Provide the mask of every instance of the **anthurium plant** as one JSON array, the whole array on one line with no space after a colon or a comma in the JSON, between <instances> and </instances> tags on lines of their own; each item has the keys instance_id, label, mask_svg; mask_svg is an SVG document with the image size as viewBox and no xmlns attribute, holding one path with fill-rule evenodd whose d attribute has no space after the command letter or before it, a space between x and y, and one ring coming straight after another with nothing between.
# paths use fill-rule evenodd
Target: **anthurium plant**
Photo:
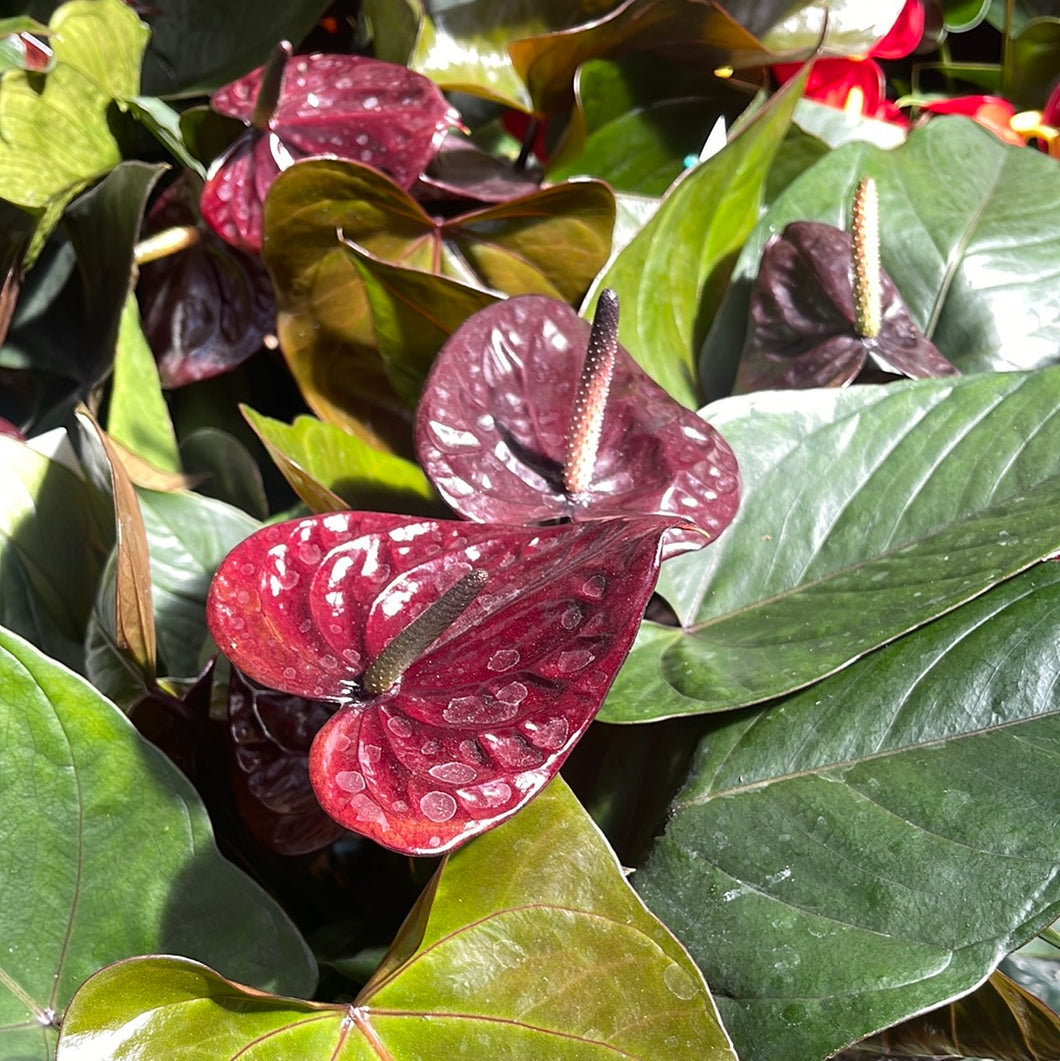
<instances>
[{"instance_id":1,"label":"anthurium plant","mask_svg":"<svg viewBox=\"0 0 1060 1061\"><path fill-rule=\"evenodd\" d=\"M222 6L205 0L25 0L0 21L0 1061L525 1059L735 1061L1060 1057L1060 719L1060 302L1060 34L1049 4L909 0L776 3L310 0Z\"/></svg>"}]
</instances>

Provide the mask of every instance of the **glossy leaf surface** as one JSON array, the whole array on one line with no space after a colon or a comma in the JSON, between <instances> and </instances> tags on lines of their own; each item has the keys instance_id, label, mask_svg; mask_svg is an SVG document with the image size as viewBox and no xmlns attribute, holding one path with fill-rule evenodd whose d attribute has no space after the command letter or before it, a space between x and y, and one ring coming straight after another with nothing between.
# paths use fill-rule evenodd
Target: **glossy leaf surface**
<instances>
[{"instance_id":1,"label":"glossy leaf surface","mask_svg":"<svg viewBox=\"0 0 1060 1061\"><path fill-rule=\"evenodd\" d=\"M733 282L703 348L700 362L707 396L726 394L735 372L736 354L745 343L750 285L766 241L792 221L813 220L845 228L852 191L862 176L874 177L879 191L882 265L897 286L917 326L962 373L1029 369L1055 363L1060 345L1060 304L1055 297L1053 241L1060 239L1060 168L1042 154L1002 143L997 137L964 118L942 116L913 131L904 145L887 151L862 142L847 144L829 153L790 185L754 229L733 270ZM955 159L968 159L968 165L955 165Z\"/></svg>"},{"instance_id":2,"label":"glossy leaf surface","mask_svg":"<svg viewBox=\"0 0 1060 1061\"><path fill-rule=\"evenodd\" d=\"M734 256L754 226L770 163L787 131L800 88L799 78L789 82L721 152L687 171L674 183L658 210L596 280L593 295L608 286L618 293L623 309L619 338L637 361L676 400L693 409L700 404L696 365L697 352L708 327L712 298L727 283Z\"/></svg>"},{"instance_id":3,"label":"glossy leaf surface","mask_svg":"<svg viewBox=\"0 0 1060 1061\"><path fill-rule=\"evenodd\" d=\"M434 155L447 130L458 123L459 117L432 82L401 66L355 55L318 55L292 57L284 72L278 103L265 128L252 127L211 170L200 202L204 218L226 241L251 254L260 251L264 197L278 174L302 157L325 155L350 159L386 172L400 187L410 187ZM216 112L251 123L264 71L260 68L216 92L210 102Z\"/></svg>"},{"instance_id":4,"label":"glossy leaf surface","mask_svg":"<svg viewBox=\"0 0 1060 1061\"><path fill-rule=\"evenodd\" d=\"M695 525L698 531L673 530L667 537L668 551L680 543L693 549L716 537L733 518L739 501L739 475L733 455L719 432L675 402L619 347L606 404L599 450L588 489L572 496L564 490L562 468L591 327L567 305L544 297L528 296L499 303L469 318L443 347L436 360L417 411L416 440L420 461L432 481L454 509L471 520L528 524L563 518L588 519L610 516L660 515L680 518Z\"/></svg>"},{"instance_id":5,"label":"glossy leaf surface","mask_svg":"<svg viewBox=\"0 0 1060 1061\"><path fill-rule=\"evenodd\" d=\"M657 575L661 539L670 521L605 520L534 530L363 513L332 513L265 528L232 551L219 568L206 608L217 646L241 669L273 688L342 705L314 742L309 770L323 807L341 823L393 849L421 855L444 851L510 816L545 786L591 721L631 643ZM407 668L388 690L373 696L364 686L366 670L411 622L472 570L486 573L485 586L458 617Z\"/></svg>"},{"instance_id":6,"label":"glossy leaf surface","mask_svg":"<svg viewBox=\"0 0 1060 1061\"><path fill-rule=\"evenodd\" d=\"M164 757L140 738L120 712L82 680L7 631L0 632L0 716L2 720L0 800L4 808L4 842L0 849L0 868L5 885L0 898L0 923L5 941L0 967L0 1051L5 1057L45 1061L53 1056L56 1026L75 988L103 963L136 954L166 949L212 962L242 980L270 989L311 991L316 977L312 959L291 922L269 897L217 853L207 816L194 790Z\"/></svg>"},{"instance_id":7,"label":"glossy leaf surface","mask_svg":"<svg viewBox=\"0 0 1060 1061\"><path fill-rule=\"evenodd\" d=\"M751 297L749 333L742 357L735 391L847 385L867 370L875 381L881 373L891 377L928 378L956 375L956 370L920 332L888 274L881 270L879 278L881 295L879 335L868 339L858 334L851 276L851 235L834 227L814 222L792 222L766 245Z\"/></svg>"},{"instance_id":8,"label":"glossy leaf surface","mask_svg":"<svg viewBox=\"0 0 1060 1061\"><path fill-rule=\"evenodd\" d=\"M547 114L559 111L570 105L575 72L582 63L595 58L620 56L632 52L660 52L669 63L679 62L704 72L724 65L739 68L761 65L770 57L761 44L722 7L679 0L625 0L606 15L570 30L514 41L509 47L512 63L527 87L536 111Z\"/></svg>"},{"instance_id":9,"label":"glossy leaf surface","mask_svg":"<svg viewBox=\"0 0 1060 1061\"><path fill-rule=\"evenodd\" d=\"M328 1006L252 993L195 964L168 958L138 959L105 969L85 985L70 1008L57 1061L98 1061L99 1044L106 1041L114 1061L130 1061L143 1043L154 1061L177 1061L192 1037L201 1061L225 1061L264 1042L280 1056L316 1061L375 1061L384 1056L395 1058L458 1056L533 1061L548 1057L576 1061L604 1061L618 1056L638 1061L736 1061L702 978L679 944L636 898L601 835L559 779L517 817L448 858L382 966L386 973L367 986L352 1006Z\"/></svg>"},{"instance_id":10,"label":"glossy leaf surface","mask_svg":"<svg viewBox=\"0 0 1060 1061\"><path fill-rule=\"evenodd\" d=\"M310 407L323 419L355 431L383 420L379 410L408 415L425 368L417 342L407 358L390 346L384 366L374 328L373 311L361 272L336 234L387 264L439 274L471 285L512 294L540 293L573 301L581 298L610 252L615 207L612 192L599 181L568 182L525 197L446 220L432 218L417 202L383 175L357 163L308 159L284 173L277 181L267 203L264 257L275 282L279 307L277 324L283 352ZM455 327L450 285L441 285L419 309L438 328ZM557 245L567 248L562 256L554 253Z\"/></svg>"},{"instance_id":11,"label":"glossy leaf surface","mask_svg":"<svg viewBox=\"0 0 1060 1061\"><path fill-rule=\"evenodd\" d=\"M971 994L949 1005L912 1019L852 1047L840 1055L840 1061L869 1061L887 1058L950 1058L989 1057L998 1061L1042 1061L1060 1053L1060 1017L1035 996L1001 973L995 971L984 984Z\"/></svg>"},{"instance_id":12,"label":"glossy leaf surface","mask_svg":"<svg viewBox=\"0 0 1060 1061\"><path fill-rule=\"evenodd\" d=\"M324 512L355 508L425 514L440 507L435 492L417 464L392 454L375 449L356 437L332 425L307 416L298 417L290 426L244 407L244 415L293 489L313 512Z\"/></svg>"},{"instance_id":13,"label":"glossy leaf surface","mask_svg":"<svg viewBox=\"0 0 1060 1061\"><path fill-rule=\"evenodd\" d=\"M280 40L301 41L328 5L326 0L230 0L220 7L212 0L166 0L164 8L143 3L143 18L151 28L151 38L144 61L143 91L153 96L181 96L205 95L267 59L270 49Z\"/></svg>"},{"instance_id":14,"label":"glossy leaf surface","mask_svg":"<svg viewBox=\"0 0 1060 1061\"><path fill-rule=\"evenodd\" d=\"M623 673L629 690L616 686L605 717L629 721L675 713L726 709L781 695L810 683L1060 549L1056 515L1060 486L1050 454L1059 443L1060 369L1028 374L1006 374L893 384L889 387L761 393L716 403L708 412L735 450L746 485L739 513L730 530L711 549L671 561L663 571L659 589L675 608L686 629L646 625ZM814 504L805 500L812 483Z\"/></svg>"},{"instance_id":15,"label":"glossy leaf surface","mask_svg":"<svg viewBox=\"0 0 1060 1061\"><path fill-rule=\"evenodd\" d=\"M4 434L0 441L0 622L69 666L80 669L84 664L81 636L92 608L95 588L113 540L113 517L104 495L97 493L79 474L33 450L23 442Z\"/></svg>"},{"instance_id":16,"label":"glossy leaf surface","mask_svg":"<svg viewBox=\"0 0 1060 1061\"><path fill-rule=\"evenodd\" d=\"M1060 565L1045 562L772 709L730 715L705 736L663 839L633 879L651 906L685 942L720 998L723 1016L742 1060L771 1061L779 1057L825 1057L850 1042L965 993L985 979L1003 955L1054 920L1060 898L1058 837L1041 827L1040 810L1060 800L1056 630L1060 617Z\"/></svg>"},{"instance_id":17,"label":"glossy leaf surface","mask_svg":"<svg viewBox=\"0 0 1060 1061\"><path fill-rule=\"evenodd\" d=\"M139 84L139 68L148 33L136 14L120 0L75 0L58 8L50 24L56 65L43 76L18 70L6 72L0 102L0 197L22 206L47 208L30 256L34 257L64 207L93 180L103 175L121 160L120 149L108 126L107 111L111 101L136 94Z\"/></svg>"}]
</instances>

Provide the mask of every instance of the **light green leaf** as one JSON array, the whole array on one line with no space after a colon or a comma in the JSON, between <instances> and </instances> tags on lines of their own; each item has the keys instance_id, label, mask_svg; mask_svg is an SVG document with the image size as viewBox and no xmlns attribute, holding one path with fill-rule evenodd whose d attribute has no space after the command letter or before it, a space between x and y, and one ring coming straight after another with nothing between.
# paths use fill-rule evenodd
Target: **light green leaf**
<instances>
[{"instance_id":1,"label":"light green leaf","mask_svg":"<svg viewBox=\"0 0 1060 1061\"><path fill-rule=\"evenodd\" d=\"M137 301L133 293L127 297L122 313L117 346L107 424L108 433L116 440L160 470L177 473L182 470L174 431L162 391L154 356L143 334Z\"/></svg>"},{"instance_id":2,"label":"light green leaf","mask_svg":"<svg viewBox=\"0 0 1060 1061\"><path fill-rule=\"evenodd\" d=\"M337 427L308 416L298 417L291 426L243 406L244 415L291 486L313 512L352 509L436 514L441 503L422 471L415 463L374 448Z\"/></svg>"},{"instance_id":3,"label":"light green leaf","mask_svg":"<svg viewBox=\"0 0 1060 1061\"><path fill-rule=\"evenodd\" d=\"M709 323L712 297L727 281L732 258L753 228L772 157L785 136L803 81L793 78L720 153L682 174L644 228L613 260L597 280L582 313L590 314L600 289L608 286L616 291L622 304L618 337L642 367L677 400L691 408L699 404L699 389L696 377L696 356Z\"/></svg>"},{"instance_id":4,"label":"light green leaf","mask_svg":"<svg viewBox=\"0 0 1060 1061\"><path fill-rule=\"evenodd\" d=\"M311 991L316 973L305 944L278 905L217 853L204 807L186 779L88 684L11 633L0 631L0 805L4 810L0 865L0 927L4 944L0 962L0 1055L25 1061L46 1061L53 1056L57 1027L69 998L82 981L105 963L136 954L162 950L211 962L232 976L265 989Z\"/></svg>"},{"instance_id":5,"label":"light green leaf","mask_svg":"<svg viewBox=\"0 0 1060 1061\"><path fill-rule=\"evenodd\" d=\"M33 258L68 202L94 180L121 161L120 150L108 127L107 109L112 101L134 95L138 92L140 63L149 33L132 9L120 0L73 0L56 10L50 24L56 65L46 76L14 70L3 73L0 97L0 196L23 207L45 207L45 214L29 257Z\"/></svg>"},{"instance_id":6,"label":"light green leaf","mask_svg":"<svg viewBox=\"0 0 1060 1061\"><path fill-rule=\"evenodd\" d=\"M736 1061L704 982L680 945L635 897L606 843L559 778L515 818L472 842L442 865L377 974L351 1005L327 1006L253 994L199 966L164 958L142 959L107 968L85 984L68 1011L57 1061L132 1061L147 1045L152 1061L177 1061L193 1040L199 1061L229 1059L267 1040L271 1056L358 1061L456 1056L514 1061L604 1061L610 1059Z\"/></svg>"}]
</instances>

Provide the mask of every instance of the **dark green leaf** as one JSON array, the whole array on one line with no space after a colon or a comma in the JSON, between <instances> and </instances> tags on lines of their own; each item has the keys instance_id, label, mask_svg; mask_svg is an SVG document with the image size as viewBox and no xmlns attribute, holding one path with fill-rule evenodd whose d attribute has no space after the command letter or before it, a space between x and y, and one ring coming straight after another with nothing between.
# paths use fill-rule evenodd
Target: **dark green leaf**
<instances>
[{"instance_id":1,"label":"dark green leaf","mask_svg":"<svg viewBox=\"0 0 1060 1061\"><path fill-rule=\"evenodd\" d=\"M1004 954L1054 920L1060 907L1060 841L1052 824L1060 789L1060 734L1057 729L1059 652L1055 634L1060 618L1060 564L1043 563L769 711L748 711L722 722L704 738L664 836L634 880L652 907L683 939L722 1001L721 1010L743 1061L825 1057L853 1040L967 992L983 980Z\"/></svg>"},{"instance_id":2,"label":"dark green leaf","mask_svg":"<svg viewBox=\"0 0 1060 1061\"><path fill-rule=\"evenodd\" d=\"M289 919L269 897L217 853L204 809L191 786L159 752L144 742L117 710L86 683L9 632L0 632L1 804L4 809L4 843L0 847L0 922L5 943L0 966L0 1053L24 1061L48 1061L53 1055L57 1024L70 997L81 982L104 963L135 954L163 950L212 962L233 976L263 988L304 992L312 989L315 976L312 959Z\"/></svg>"},{"instance_id":3,"label":"dark green leaf","mask_svg":"<svg viewBox=\"0 0 1060 1061\"><path fill-rule=\"evenodd\" d=\"M227 0L223 5L209 0L169 0L158 10L148 3L144 17L153 32L144 62L143 93L150 96L183 96L204 95L265 62L271 49L281 40L301 41L328 6L326 0Z\"/></svg>"},{"instance_id":4,"label":"dark green leaf","mask_svg":"<svg viewBox=\"0 0 1060 1061\"><path fill-rule=\"evenodd\" d=\"M916 1058L920 1059L989 1057L998 1061L1043 1061L1060 1055L1060 1017L1031 994L1003 974L995 972L986 983L971 994L949 1005L912 1019L843 1051L837 1061L887 1061L898 1058Z\"/></svg>"},{"instance_id":5,"label":"dark green leaf","mask_svg":"<svg viewBox=\"0 0 1060 1061\"><path fill-rule=\"evenodd\" d=\"M1001 374L842 391L767 392L719 403L706 411L736 453L745 484L741 506L733 525L709 549L664 564L658 589L674 606L686 630L646 624L604 707L605 719L631 721L693 711L721 710L778 696L816 680L882 644L956 606L1060 548L1056 514L1060 485L1051 454L1060 448L1060 368L1029 374Z\"/></svg>"},{"instance_id":6,"label":"dark green leaf","mask_svg":"<svg viewBox=\"0 0 1060 1061\"><path fill-rule=\"evenodd\" d=\"M95 491L67 467L36 452L26 444L5 436L0 439L0 623L31 640L51 655L80 670L83 665L81 643L103 565L113 539L112 513L103 508Z\"/></svg>"}]
</instances>

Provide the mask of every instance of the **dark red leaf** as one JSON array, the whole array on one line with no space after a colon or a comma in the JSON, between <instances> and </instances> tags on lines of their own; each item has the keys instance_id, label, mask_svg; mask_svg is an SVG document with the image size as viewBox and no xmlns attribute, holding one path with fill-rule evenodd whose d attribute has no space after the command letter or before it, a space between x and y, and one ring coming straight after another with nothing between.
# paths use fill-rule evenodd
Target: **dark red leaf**
<instances>
[{"instance_id":1,"label":"dark red leaf","mask_svg":"<svg viewBox=\"0 0 1060 1061\"><path fill-rule=\"evenodd\" d=\"M137 290L145 334L156 357L163 386L173 388L230 371L260 349L264 337L275 325L275 308L268 273L259 259L242 253L205 230L199 242L179 252L142 266ZM200 224L198 184L190 176L182 177L163 192L151 210L144 230L147 236L174 226Z\"/></svg>"},{"instance_id":2,"label":"dark red leaf","mask_svg":"<svg viewBox=\"0 0 1060 1061\"><path fill-rule=\"evenodd\" d=\"M447 137L414 189L414 193L419 202L452 199L481 203L501 203L536 193L539 189L542 177L541 171L521 169L482 150L465 138L454 134Z\"/></svg>"},{"instance_id":3,"label":"dark red leaf","mask_svg":"<svg viewBox=\"0 0 1060 1061\"><path fill-rule=\"evenodd\" d=\"M353 160L383 171L404 188L411 187L433 157L449 128L459 125L459 116L432 82L402 66L359 56L319 54L293 57L285 69L279 99L265 129L251 126L264 66L217 91L210 101L214 111L245 121L250 128L212 168L202 195L202 215L225 240L253 254L260 250L262 206L266 192L277 174L305 156L324 156Z\"/></svg>"},{"instance_id":4,"label":"dark red leaf","mask_svg":"<svg viewBox=\"0 0 1060 1061\"><path fill-rule=\"evenodd\" d=\"M323 848L345 833L344 829L324 812L315 796L309 779L308 758L313 739L334 711L334 706L259 687L232 667L229 689L228 719L233 789L241 819L257 841L265 848L286 855L302 854Z\"/></svg>"},{"instance_id":5,"label":"dark red leaf","mask_svg":"<svg viewBox=\"0 0 1060 1061\"><path fill-rule=\"evenodd\" d=\"M264 528L231 552L216 574L206 609L211 629L221 651L256 680L297 695L341 704L313 742L309 771L320 803L336 821L393 849L412 854L437 854L505 820L545 786L592 720L631 645L657 575L661 537L674 520L603 520L533 530L367 513L322 514ZM372 697L363 688L364 672L403 629L472 570L486 573L486 584L458 618L414 661L390 689Z\"/></svg>"},{"instance_id":6,"label":"dark red leaf","mask_svg":"<svg viewBox=\"0 0 1060 1061\"><path fill-rule=\"evenodd\" d=\"M749 330L735 389L741 392L771 388L799 388L848 385L865 372L918 379L958 374L956 369L918 329L891 278L881 269L882 301L882 325L878 337L870 339L857 335L851 276L851 235L832 226L816 222L794 222L767 243L751 297Z\"/></svg>"},{"instance_id":7,"label":"dark red leaf","mask_svg":"<svg viewBox=\"0 0 1060 1061\"><path fill-rule=\"evenodd\" d=\"M603 423L600 445L589 489L569 497L563 487L562 464L590 328L567 304L542 296L525 296L498 303L473 315L446 341L432 368L417 412L416 441L420 462L440 493L455 510L471 520L529 524L565 518L580 520L612 516L658 515L677 518L696 527L670 530L666 540L666 555L700 547L718 535L734 517L739 502L739 477L735 458L721 435L697 415L676 403L619 347Z\"/></svg>"}]
</instances>

